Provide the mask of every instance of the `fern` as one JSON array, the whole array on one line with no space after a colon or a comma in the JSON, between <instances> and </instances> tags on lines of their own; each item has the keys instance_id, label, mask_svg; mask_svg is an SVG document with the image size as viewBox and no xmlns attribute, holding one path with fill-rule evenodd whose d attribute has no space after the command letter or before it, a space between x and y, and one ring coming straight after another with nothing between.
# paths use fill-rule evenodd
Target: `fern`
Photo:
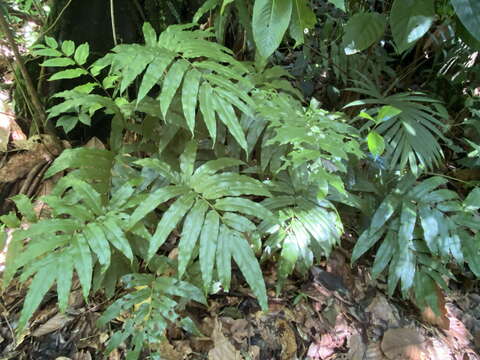
<instances>
[{"instance_id":1,"label":"fern","mask_svg":"<svg viewBox=\"0 0 480 360\"><path fill-rule=\"evenodd\" d=\"M191 300L206 304L206 300L201 290L190 284L171 277L159 276L152 274L129 274L122 278L125 288L128 292L107 308L98 321L99 326L104 326L109 322L122 315L129 313L123 325L122 330L114 333L109 342L105 351L107 355L121 344L131 338L130 347L126 355L128 359L138 359L145 343L158 343L165 339L165 332L169 324L174 324L178 322L189 331L199 333L190 317L183 317L180 321L178 312L186 303Z\"/></svg>"},{"instance_id":2,"label":"fern","mask_svg":"<svg viewBox=\"0 0 480 360\"><path fill-rule=\"evenodd\" d=\"M260 224L259 229L268 235L264 248L264 257L271 256L279 251L277 291L280 291L286 278L292 273L295 268L304 274L310 269L314 262L314 258L318 261L323 258L329 256L334 246L338 243L343 232L343 225L333 204L329 201L317 196L318 190L318 184L310 183L306 172L302 173L297 171L290 176L282 174L279 179L271 184L273 197L263 201L262 204L276 214L279 219L279 223L266 219Z\"/></svg>"},{"instance_id":3,"label":"fern","mask_svg":"<svg viewBox=\"0 0 480 360\"><path fill-rule=\"evenodd\" d=\"M478 192L473 192L462 204L456 192L440 187L448 183L445 178L434 176L416 184L414 176L405 176L380 204L373 216L369 226L358 239L352 254L352 262L356 261L381 239L381 244L377 251L371 274L375 279L388 267L388 292L392 295L400 281L403 294L407 295L410 289L415 289L417 299L430 296L436 297L435 293L423 293L416 283L434 280L439 285L448 288L441 276L454 277L446 266L452 258L461 266L466 260L472 270L478 275L478 262L472 251L478 248L478 241L471 235L472 231L477 232L480 228L473 212L478 209L478 205L468 208L474 198L478 198ZM427 273L431 280L423 279Z\"/></svg>"},{"instance_id":4,"label":"fern","mask_svg":"<svg viewBox=\"0 0 480 360\"><path fill-rule=\"evenodd\" d=\"M443 134L446 125L438 119L448 120L448 114L440 102L429 97L423 93L417 92L400 93L388 96L379 92L375 85L365 77L363 81L355 81L358 87L350 89L368 97L368 98L350 103L344 107L364 105L385 105L398 110L395 114L377 117L376 131L385 138L387 144L386 155L392 169L403 169L408 166L414 174L418 174L422 171L428 170L438 166L443 158L443 152L438 140L446 140ZM372 125L371 121L368 126Z\"/></svg>"}]
</instances>

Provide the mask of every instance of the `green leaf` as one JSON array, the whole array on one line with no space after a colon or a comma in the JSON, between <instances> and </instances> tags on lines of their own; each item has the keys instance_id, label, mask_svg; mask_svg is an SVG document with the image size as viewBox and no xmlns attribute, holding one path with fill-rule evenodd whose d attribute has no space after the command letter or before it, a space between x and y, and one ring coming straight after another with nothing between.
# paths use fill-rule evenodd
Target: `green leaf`
<instances>
[{"instance_id":1,"label":"green leaf","mask_svg":"<svg viewBox=\"0 0 480 360\"><path fill-rule=\"evenodd\" d=\"M402 53L410 47L428 31L432 24L435 16L435 9L434 0L425 0L421 1L413 0L394 0L390 14L390 24L392 31L393 37L399 53Z\"/></svg>"},{"instance_id":2,"label":"green leaf","mask_svg":"<svg viewBox=\"0 0 480 360\"><path fill-rule=\"evenodd\" d=\"M206 199L215 199L226 196L255 195L267 197L271 195L264 185L260 181L248 176L231 173L223 173L215 176L203 176L198 178L199 182L192 185L196 191L202 193Z\"/></svg>"},{"instance_id":3,"label":"green leaf","mask_svg":"<svg viewBox=\"0 0 480 360\"><path fill-rule=\"evenodd\" d=\"M137 105L141 101L163 76L165 70L170 64L174 60L174 55L166 52L159 52L155 58L148 66L143 77L138 93L137 100Z\"/></svg>"},{"instance_id":4,"label":"green leaf","mask_svg":"<svg viewBox=\"0 0 480 360\"><path fill-rule=\"evenodd\" d=\"M267 209L259 203L248 199L243 198L231 197L226 197L221 199L220 199L215 202L215 208L219 210L233 212L237 212L248 215L256 217L262 219L273 219L273 214Z\"/></svg>"},{"instance_id":5,"label":"green leaf","mask_svg":"<svg viewBox=\"0 0 480 360\"><path fill-rule=\"evenodd\" d=\"M80 65L84 65L86 62L88 58L89 54L89 45L88 43L84 43L77 47L74 56L75 61Z\"/></svg>"},{"instance_id":6,"label":"green leaf","mask_svg":"<svg viewBox=\"0 0 480 360\"><path fill-rule=\"evenodd\" d=\"M75 65L75 63L72 59L68 58L55 58L53 59L49 59L45 61L41 64L41 66L46 67L64 67L68 66Z\"/></svg>"},{"instance_id":7,"label":"green leaf","mask_svg":"<svg viewBox=\"0 0 480 360\"><path fill-rule=\"evenodd\" d=\"M221 283L225 291L229 291L231 279L231 267L232 247L231 242L233 241L233 237L231 232L223 223L220 227L220 230L217 243L216 256L216 267L218 276Z\"/></svg>"},{"instance_id":8,"label":"green leaf","mask_svg":"<svg viewBox=\"0 0 480 360\"><path fill-rule=\"evenodd\" d=\"M462 23L469 32L480 42L480 3L476 0L450 0L453 6L457 15Z\"/></svg>"},{"instance_id":9,"label":"green leaf","mask_svg":"<svg viewBox=\"0 0 480 360\"><path fill-rule=\"evenodd\" d=\"M292 17L290 26L289 30L292 37L296 42L295 47L300 45L304 43L305 30L312 29L315 25L317 20L315 14L312 10L308 5L306 0L293 0L293 4Z\"/></svg>"},{"instance_id":10,"label":"green leaf","mask_svg":"<svg viewBox=\"0 0 480 360\"><path fill-rule=\"evenodd\" d=\"M61 47L64 54L69 57L73 55L75 51L75 45L73 41L69 40L66 40L62 42L62 46Z\"/></svg>"},{"instance_id":11,"label":"green leaf","mask_svg":"<svg viewBox=\"0 0 480 360\"><path fill-rule=\"evenodd\" d=\"M31 201L27 196L23 194L18 194L10 199L14 201L17 208L20 213L30 222L36 222L37 220L37 216L35 212Z\"/></svg>"},{"instance_id":12,"label":"green leaf","mask_svg":"<svg viewBox=\"0 0 480 360\"><path fill-rule=\"evenodd\" d=\"M365 230L357 240L353 250L351 260L352 264L373 246L383 235L385 231L385 228L380 228L377 232L373 233L369 231L370 229Z\"/></svg>"},{"instance_id":13,"label":"green leaf","mask_svg":"<svg viewBox=\"0 0 480 360\"><path fill-rule=\"evenodd\" d=\"M142 219L148 214L155 209L161 204L173 198L187 193L189 189L185 187L179 186L168 186L166 187L160 188L149 194L147 198L138 206L130 217L129 222L128 228L132 228L136 223Z\"/></svg>"},{"instance_id":14,"label":"green leaf","mask_svg":"<svg viewBox=\"0 0 480 360\"><path fill-rule=\"evenodd\" d=\"M242 165L244 165L244 162L240 160L231 158L220 158L218 159L208 161L199 167L197 169L194 174L194 178L195 177L201 178L199 177L206 175L212 175L221 170L227 168Z\"/></svg>"},{"instance_id":15,"label":"green leaf","mask_svg":"<svg viewBox=\"0 0 480 360\"><path fill-rule=\"evenodd\" d=\"M478 277L480 277L480 258L479 254L480 250L480 232L476 236L472 236L469 234L466 236L462 237L462 244L464 251L465 259L469 266L472 272Z\"/></svg>"},{"instance_id":16,"label":"green leaf","mask_svg":"<svg viewBox=\"0 0 480 360\"><path fill-rule=\"evenodd\" d=\"M393 194L389 194L384 200L373 215L370 227L370 232L375 232L383 226L389 220L396 210L400 204L401 200L399 197Z\"/></svg>"},{"instance_id":17,"label":"green leaf","mask_svg":"<svg viewBox=\"0 0 480 360\"><path fill-rule=\"evenodd\" d=\"M215 111L215 105L213 97L213 90L211 86L207 82L203 82L200 87L199 94L199 100L200 110L202 114L210 136L214 145L216 141L216 135L217 131Z\"/></svg>"},{"instance_id":18,"label":"green leaf","mask_svg":"<svg viewBox=\"0 0 480 360\"><path fill-rule=\"evenodd\" d=\"M375 260L371 270L372 278L375 279L379 276L381 272L385 269L392 258L397 248L396 239L395 233L393 231L389 231L384 239L381 244L375 256Z\"/></svg>"},{"instance_id":19,"label":"green leaf","mask_svg":"<svg viewBox=\"0 0 480 360\"><path fill-rule=\"evenodd\" d=\"M155 232L150 241L148 252L147 260L150 260L155 254L160 247L164 243L168 236L182 219L191 207L197 194L192 193L188 193L183 195L174 202L163 215L157 227Z\"/></svg>"},{"instance_id":20,"label":"green leaf","mask_svg":"<svg viewBox=\"0 0 480 360\"><path fill-rule=\"evenodd\" d=\"M400 224L398 236L399 252L396 267L396 272L402 281L402 291L408 290L413 284L415 269L415 258L413 253L410 249L411 243L413 239L413 233L417 217L415 205L407 201L403 201L402 210L400 217Z\"/></svg>"},{"instance_id":21,"label":"green leaf","mask_svg":"<svg viewBox=\"0 0 480 360\"><path fill-rule=\"evenodd\" d=\"M250 287L257 298L263 311L268 311L268 301L266 293L266 287L263 279L263 275L260 266L250 245L246 239L240 233L234 232L230 241L231 251L233 258L237 264Z\"/></svg>"},{"instance_id":22,"label":"green leaf","mask_svg":"<svg viewBox=\"0 0 480 360\"><path fill-rule=\"evenodd\" d=\"M145 42L147 46L151 47L155 47L157 44L157 35L154 29L150 23L146 22L143 25L142 30L144 37Z\"/></svg>"},{"instance_id":23,"label":"green leaf","mask_svg":"<svg viewBox=\"0 0 480 360\"><path fill-rule=\"evenodd\" d=\"M172 65L164 79L161 93L159 98L160 102L160 106L164 120L165 118L173 98L182 81L182 79L185 73L190 66L188 62L184 60L179 60Z\"/></svg>"},{"instance_id":24,"label":"green leaf","mask_svg":"<svg viewBox=\"0 0 480 360\"><path fill-rule=\"evenodd\" d=\"M480 207L480 188L478 187L477 187L471 191L465 200L464 199L463 205L467 211L475 211L479 209Z\"/></svg>"},{"instance_id":25,"label":"green leaf","mask_svg":"<svg viewBox=\"0 0 480 360\"><path fill-rule=\"evenodd\" d=\"M199 199L187 215L184 222L181 236L178 248L179 252L178 257L178 275L180 279L185 272L192 255L195 246L203 226L206 211L208 210L208 203Z\"/></svg>"},{"instance_id":26,"label":"green leaf","mask_svg":"<svg viewBox=\"0 0 480 360\"><path fill-rule=\"evenodd\" d=\"M88 74L88 72L82 69L78 68L74 69L69 69L58 72L52 75L47 81L51 81L63 79L71 79L80 77L80 76Z\"/></svg>"},{"instance_id":27,"label":"green leaf","mask_svg":"<svg viewBox=\"0 0 480 360\"><path fill-rule=\"evenodd\" d=\"M300 249L299 249L296 237L293 231L289 231L289 232L283 241L278 266L279 287L283 286L283 283L288 276L293 272L295 265L299 256Z\"/></svg>"},{"instance_id":28,"label":"green leaf","mask_svg":"<svg viewBox=\"0 0 480 360\"><path fill-rule=\"evenodd\" d=\"M377 118L378 123L379 122L387 121L398 115L403 111L399 109L398 109L393 106L388 105L386 106L381 107L376 118Z\"/></svg>"},{"instance_id":29,"label":"green leaf","mask_svg":"<svg viewBox=\"0 0 480 360\"><path fill-rule=\"evenodd\" d=\"M344 11L346 11L345 2L345 0L327 0L338 8Z\"/></svg>"},{"instance_id":30,"label":"green leaf","mask_svg":"<svg viewBox=\"0 0 480 360\"><path fill-rule=\"evenodd\" d=\"M133 253L129 242L120 226L119 226L115 217L111 216L106 218L101 224L106 237L110 243L124 255L132 262L133 260Z\"/></svg>"},{"instance_id":31,"label":"green leaf","mask_svg":"<svg viewBox=\"0 0 480 360\"><path fill-rule=\"evenodd\" d=\"M85 237L93 253L94 252L102 266L102 271L104 271L108 268L110 264L111 254L109 243L106 238L103 230L98 224L94 223L90 223L85 227L84 232Z\"/></svg>"},{"instance_id":32,"label":"green leaf","mask_svg":"<svg viewBox=\"0 0 480 360\"><path fill-rule=\"evenodd\" d=\"M204 2L203 2L202 6L198 9L193 18L193 23L198 23L198 22L203 15L217 7L220 4L221 0L208 0Z\"/></svg>"},{"instance_id":33,"label":"green leaf","mask_svg":"<svg viewBox=\"0 0 480 360\"><path fill-rule=\"evenodd\" d=\"M214 96L213 100L215 105L215 108L219 116L220 120L224 123L228 130L233 136L240 146L247 152L248 146L246 140L245 135L236 115L235 111L231 104L220 97Z\"/></svg>"},{"instance_id":34,"label":"green leaf","mask_svg":"<svg viewBox=\"0 0 480 360\"><path fill-rule=\"evenodd\" d=\"M17 330L21 332L25 329L28 321L40 304L43 298L50 289L54 283L56 275L57 265L55 262L51 262L48 266L41 268L34 277L29 287L17 326Z\"/></svg>"},{"instance_id":35,"label":"green leaf","mask_svg":"<svg viewBox=\"0 0 480 360\"><path fill-rule=\"evenodd\" d=\"M350 55L363 51L381 39L384 33L386 25L386 19L382 14L376 13L357 13L351 17L345 26L345 33L343 39L343 45L345 54Z\"/></svg>"},{"instance_id":36,"label":"green leaf","mask_svg":"<svg viewBox=\"0 0 480 360\"><path fill-rule=\"evenodd\" d=\"M69 296L72 284L72 280L74 263L77 259L75 259L70 256L66 256L67 251L64 251L65 256L57 256L57 292L59 308L61 312L67 311Z\"/></svg>"},{"instance_id":37,"label":"green leaf","mask_svg":"<svg viewBox=\"0 0 480 360\"><path fill-rule=\"evenodd\" d=\"M73 237L73 246L72 257L77 260L74 263L74 264L80 283L82 287L82 292L85 299L87 299L90 292L91 285L93 272L93 263L91 253L86 239L83 234L79 233Z\"/></svg>"},{"instance_id":38,"label":"green leaf","mask_svg":"<svg viewBox=\"0 0 480 360\"><path fill-rule=\"evenodd\" d=\"M368 134L367 138L367 142L369 150L373 156L381 156L385 150L385 143L383 137L376 132L372 131Z\"/></svg>"},{"instance_id":39,"label":"green leaf","mask_svg":"<svg viewBox=\"0 0 480 360\"><path fill-rule=\"evenodd\" d=\"M188 181L191 177L193 173L197 152L197 145L195 141L191 141L186 144L184 151L180 157L180 167L184 181Z\"/></svg>"},{"instance_id":40,"label":"green leaf","mask_svg":"<svg viewBox=\"0 0 480 360\"><path fill-rule=\"evenodd\" d=\"M219 231L219 217L217 211L212 210L207 213L200 237L200 243L199 258L204 290L206 293L210 288L215 260L215 256L217 247Z\"/></svg>"},{"instance_id":41,"label":"green leaf","mask_svg":"<svg viewBox=\"0 0 480 360\"><path fill-rule=\"evenodd\" d=\"M267 58L278 48L289 25L292 13L292 0L255 0L252 20L253 36L259 53L263 58Z\"/></svg>"},{"instance_id":42,"label":"green leaf","mask_svg":"<svg viewBox=\"0 0 480 360\"><path fill-rule=\"evenodd\" d=\"M57 49L58 47L58 43L53 37L45 36L45 42L50 48Z\"/></svg>"},{"instance_id":43,"label":"green leaf","mask_svg":"<svg viewBox=\"0 0 480 360\"><path fill-rule=\"evenodd\" d=\"M194 132L196 112L197 100L199 89L200 82L202 73L195 69L190 69L185 76L184 85L182 89L182 101L183 111L189 128L193 136Z\"/></svg>"},{"instance_id":44,"label":"green leaf","mask_svg":"<svg viewBox=\"0 0 480 360\"><path fill-rule=\"evenodd\" d=\"M33 51L33 54L36 56L43 56L56 57L63 56L63 55L60 51L50 48L46 48L44 49L38 49Z\"/></svg>"}]
</instances>

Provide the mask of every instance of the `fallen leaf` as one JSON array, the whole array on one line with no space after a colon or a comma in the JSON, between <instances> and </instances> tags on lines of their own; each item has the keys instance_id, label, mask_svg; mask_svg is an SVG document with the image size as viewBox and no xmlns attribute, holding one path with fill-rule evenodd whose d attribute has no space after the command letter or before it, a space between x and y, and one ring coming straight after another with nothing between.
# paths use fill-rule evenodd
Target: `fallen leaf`
<instances>
[{"instance_id":1,"label":"fallen leaf","mask_svg":"<svg viewBox=\"0 0 480 360\"><path fill-rule=\"evenodd\" d=\"M414 329L408 328L399 328L397 329L390 329L385 332L381 344L381 349L387 358L391 360L421 360L424 356L424 349L423 345L424 341L423 337Z\"/></svg>"},{"instance_id":2,"label":"fallen leaf","mask_svg":"<svg viewBox=\"0 0 480 360\"><path fill-rule=\"evenodd\" d=\"M437 284L436 286L436 290L438 302L438 307L440 310L440 314L436 314L431 307L427 306L422 311L422 319L427 322L440 328L446 330L448 330L450 326L450 321L448 317L447 312L445 301L445 296Z\"/></svg>"},{"instance_id":3,"label":"fallen leaf","mask_svg":"<svg viewBox=\"0 0 480 360\"><path fill-rule=\"evenodd\" d=\"M391 305L386 298L386 297L378 293L367 308L366 307L366 312L370 313L372 317L371 320L373 325L392 327L398 326L399 322L398 316L396 310Z\"/></svg>"},{"instance_id":4,"label":"fallen leaf","mask_svg":"<svg viewBox=\"0 0 480 360\"><path fill-rule=\"evenodd\" d=\"M365 360L386 360L386 358L381 350L379 342L372 342L368 344L367 349L365 353Z\"/></svg>"},{"instance_id":5,"label":"fallen leaf","mask_svg":"<svg viewBox=\"0 0 480 360\"><path fill-rule=\"evenodd\" d=\"M54 316L32 333L32 336L37 337L39 337L53 332L64 327L67 323L74 319L71 317L65 314L64 314L59 313Z\"/></svg>"},{"instance_id":6,"label":"fallen leaf","mask_svg":"<svg viewBox=\"0 0 480 360\"><path fill-rule=\"evenodd\" d=\"M348 344L349 350L347 356L349 360L363 360L367 348L365 344L363 343L362 338L359 334L353 334L348 340Z\"/></svg>"},{"instance_id":7,"label":"fallen leaf","mask_svg":"<svg viewBox=\"0 0 480 360\"><path fill-rule=\"evenodd\" d=\"M221 324L218 320L216 320L214 329L211 337L214 344L214 348L209 351L208 356L208 360L241 360L243 359L241 355L223 334Z\"/></svg>"}]
</instances>

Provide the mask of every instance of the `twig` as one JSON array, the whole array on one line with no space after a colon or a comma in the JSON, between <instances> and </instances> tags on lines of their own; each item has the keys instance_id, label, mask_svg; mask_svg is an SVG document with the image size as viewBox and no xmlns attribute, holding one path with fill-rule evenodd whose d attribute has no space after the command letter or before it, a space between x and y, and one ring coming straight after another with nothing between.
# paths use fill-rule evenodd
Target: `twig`
<instances>
[{"instance_id":1,"label":"twig","mask_svg":"<svg viewBox=\"0 0 480 360\"><path fill-rule=\"evenodd\" d=\"M114 8L114 0L110 0L110 10L111 20L112 32L114 44L116 46L118 45L116 33L115 19Z\"/></svg>"},{"instance_id":2,"label":"twig","mask_svg":"<svg viewBox=\"0 0 480 360\"><path fill-rule=\"evenodd\" d=\"M20 70L25 81L27 90L32 101L33 106L35 110L34 121L38 129L43 129L47 130L45 124L46 120L46 116L44 108L41 102L37 92L34 86L31 78L28 72L22 59L17 45L15 41L12 33L3 13L0 10L0 28L6 37L10 47L14 54L16 62Z\"/></svg>"}]
</instances>

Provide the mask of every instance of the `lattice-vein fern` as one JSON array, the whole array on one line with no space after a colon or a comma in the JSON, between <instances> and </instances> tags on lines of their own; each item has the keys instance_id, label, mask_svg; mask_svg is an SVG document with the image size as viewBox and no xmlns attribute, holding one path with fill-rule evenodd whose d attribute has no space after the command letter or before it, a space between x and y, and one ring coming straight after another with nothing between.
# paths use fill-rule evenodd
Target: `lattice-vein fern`
<instances>
[{"instance_id":1,"label":"lattice-vein fern","mask_svg":"<svg viewBox=\"0 0 480 360\"><path fill-rule=\"evenodd\" d=\"M163 117L168 122L168 114L177 91L181 88L181 106L188 128L194 134L198 107L209 133L214 143L217 136L217 116L243 149L247 149L246 139L237 117L235 108L245 114L252 115L253 101L249 94L253 86L247 76L248 68L233 58L231 50L208 40L213 34L207 31L192 30L193 24L171 26L158 37L150 24L145 24L143 28L146 44L123 44L114 48L112 52L92 65L96 72L109 65L111 73L120 75L120 92L123 93L137 78L141 78L136 103L140 103L156 85L160 85L161 89L158 99Z\"/></svg>"}]
</instances>

